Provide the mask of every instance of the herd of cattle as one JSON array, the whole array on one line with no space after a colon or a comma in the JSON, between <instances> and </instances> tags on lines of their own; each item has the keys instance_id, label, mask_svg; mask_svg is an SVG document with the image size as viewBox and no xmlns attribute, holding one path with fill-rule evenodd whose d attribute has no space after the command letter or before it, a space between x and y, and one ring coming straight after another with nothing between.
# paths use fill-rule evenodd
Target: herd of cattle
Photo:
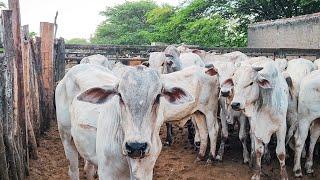
<instances>
[{"instance_id":1,"label":"herd of cattle","mask_svg":"<svg viewBox=\"0 0 320 180\"><path fill-rule=\"evenodd\" d=\"M191 120L195 130L194 139L194 144L199 150L196 161L205 161L222 160L226 141L228 137L228 125L239 124L239 138L243 147L243 162L255 167L252 179L260 179L262 158L270 159L268 144L271 139L276 139L276 152L280 165L280 179L288 179L285 162L288 155L285 150L291 149L295 152L293 172L296 177L302 177L301 156L308 155L305 165L306 173L313 173L313 153L315 145L320 134L320 59L313 62L301 58L288 61L284 59L273 60L266 57L248 57L239 51L220 55L182 46L178 47L169 46L162 52L156 52L150 53L149 61L134 67L111 61L101 55L95 55L84 58L80 64L69 69L64 77L56 87L55 98L58 127L66 156L70 163L69 174L71 179L79 179L78 154L85 159L85 171L88 179L93 179L96 171L100 179L152 179L154 166L162 148L162 143L159 135L161 126L165 123L167 127L167 145L172 143L172 123L177 123L182 126ZM310 137L309 148L304 146L309 133ZM205 155L209 140L210 149L209 156ZM248 148L246 142L250 139L251 144ZM221 137L219 147L217 143L218 137Z\"/></svg>"}]
</instances>

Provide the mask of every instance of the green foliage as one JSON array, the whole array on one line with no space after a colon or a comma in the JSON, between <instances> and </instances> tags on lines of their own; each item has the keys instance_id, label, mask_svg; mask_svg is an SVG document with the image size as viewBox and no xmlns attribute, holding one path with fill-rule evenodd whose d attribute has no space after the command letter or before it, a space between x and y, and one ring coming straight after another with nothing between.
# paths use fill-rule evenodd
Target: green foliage
<instances>
[{"instance_id":1,"label":"green foliage","mask_svg":"<svg viewBox=\"0 0 320 180\"><path fill-rule=\"evenodd\" d=\"M66 44L89 44L89 43L86 39L82 38L73 38L71 39L66 41Z\"/></svg>"},{"instance_id":2,"label":"green foliage","mask_svg":"<svg viewBox=\"0 0 320 180\"><path fill-rule=\"evenodd\" d=\"M37 34L35 33L37 32L32 32L34 31L30 32L29 31L29 36L31 39L35 38Z\"/></svg>"},{"instance_id":3,"label":"green foliage","mask_svg":"<svg viewBox=\"0 0 320 180\"><path fill-rule=\"evenodd\" d=\"M107 19L97 27L95 35L91 40L92 43L103 44L149 44L152 42L162 42L171 44L185 43L203 46L230 47L242 47L247 45L247 30L248 24L259 21L275 19L287 17L291 17L320 11L320 0L189 0L177 7L173 7L168 5L158 6L152 1L146 0L131 2L127 2L108 9L100 13Z\"/></svg>"},{"instance_id":4,"label":"green foliage","mask_svg":"<svg viewBox=\"0 0 320 180\"><path fill-rule=\"evenodd\" d=\"M95 35L91 40L92 43L105 44L149 44L150 42L146 35L151 29L147 22L146 14L157 7L157 6L153 1L149 1L143 0L144 1L132 2L127 1L124 3L116 6L112 8L108 7L105 11L101 12L102 15L106 17L106 21L99 25L96 31Z\"/></svg>"}]
</instances>

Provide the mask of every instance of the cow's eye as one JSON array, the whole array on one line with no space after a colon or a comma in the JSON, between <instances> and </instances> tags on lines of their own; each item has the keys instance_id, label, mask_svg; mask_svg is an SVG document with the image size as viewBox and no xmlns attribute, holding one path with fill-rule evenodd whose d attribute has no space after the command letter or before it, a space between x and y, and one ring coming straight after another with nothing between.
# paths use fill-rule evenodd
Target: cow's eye
<instances>
[{"instance_id":1,"label":"cow's eye","mask_svg":"<svg viewBox=\"0 0 320 180\"><path fill-rule=\"evenodd\" d=\"M254 84L253 83L252 81L251 83L245 86L244 88L246 88Z\"/></svg>"},{"instance_id":2,"label":"cow's eye","mask_svg":"<svg viewBox=\"0 0 320 180\"><path fill-rule=\"evenodd\" d=\"M118 93L120 101L120 103L124 104L123 98L122 97L120 93Z\"/></svg>"},{"instance_id":3,"label":"cow's eye","mask_svg":"<svg viewBox=\"0 0 320 180\"><path fill-rule=\"evenodd\" d=\"M159 93L155 99L154 104L155 105L159 104L160 98L161 95Z\"/></svg>"}]
</instances>

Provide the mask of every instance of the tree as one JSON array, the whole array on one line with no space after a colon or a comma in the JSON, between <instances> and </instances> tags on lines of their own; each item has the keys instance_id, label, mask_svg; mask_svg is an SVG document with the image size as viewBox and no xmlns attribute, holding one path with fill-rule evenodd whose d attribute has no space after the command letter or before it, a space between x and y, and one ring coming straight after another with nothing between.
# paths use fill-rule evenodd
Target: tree
<instances>
[{"instance_id":1,"label":"tree","mask_svg":"<svg viewBox=\"0 0 320 180\"><path fill-rule=\"evenodd\" d=\"M244 46L246 45L246 33L238 32L239 26L240 24L236 21L232 19L226 18L221 15L217 15L215 8L212 4L212 0L195 0L191 1L188 1L180 7L176 9L169 6L160 7L153 10L147 14L147 22L151 24L154 30L150 36L152 41L159 41L169 43L185 43L203 46L233 47Z\"/></svg>"},{"instance_id":2,"label":"tree","mask_svg":"<svg viewBox=\"0 0 320 180\"><path fill-rule=\"evenodd\" d=\"M111 8L109 7L104 11L100 13L107 18L102 24L100 24L96 30L95 35L90 42L102 44L150 44L148 36L149 32L152 31L147 23L146 14L158 6L152 1L143 0L136 2L131 2L127 1L124 3Z\"/></svg>"},{"instance_id":3,"label":"tree","mask_svg":"<svg viewBox=\"0 0 320 180\"><path fill-rule=\"evenodd\" d=\"M241 15L249 15L254 17L254 21L258 21L271 20L282 18L288 18L301 15L313 13L320 11L320 0L267 0L269 1L263 0L237 0L235 3L235 13Z\"/></svg>"},{"instance_id":4,"label":"tree","mask_svg":"<svg viewBox=\"0 0 320 180\"><path fill-rule=\"evenodd\" d=\"M66 44L89 44L89 43L86 39L82 38L73 38L71 39L66 41Z\"/></svg>"}]
</instances>

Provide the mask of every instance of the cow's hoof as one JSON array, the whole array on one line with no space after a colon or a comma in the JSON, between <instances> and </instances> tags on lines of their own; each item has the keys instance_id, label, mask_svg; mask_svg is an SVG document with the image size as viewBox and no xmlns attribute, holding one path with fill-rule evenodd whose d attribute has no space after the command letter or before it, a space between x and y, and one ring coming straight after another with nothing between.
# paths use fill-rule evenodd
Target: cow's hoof
<instances>
[{"instance_id":1,"label":"cow's hoof","mask_svg":"<svg viewBox=\"0 0 320 180\"><path fill-rule=\"evenodd\" d=\"M312 167L313 165L312 161L307 161L305 164L306 173L308 174L312 174L314 172Z\"/></svg>"},{"instance_id":2,"label":"cow's hoof","mask_svg":"<svg viewBox=\"0 0 320 180\"><path fill-rule=\"evenodd\" d=\"M198 141L197 140L194 144L196 148L200 148L200 142Z\"/></svg>"},{"instance_id":3,"label":"cow's hoof","mask_svg":"<svg viewBox=\"0 0 320 180\"><path fill-rule=\"evenodd\" d=\"M211 159L207 159L206 164L206 166L213 165L213 162L215 162Z\"/></svg>"},{"instance_id":4,"label":"cow's hoof","mask_svg":"<svg viewBox=\"0 0 320 180\"><path fill-rule=\"evenodd\" d=\"M260 180L260 174L254 174L251 178L251 180Z\"/></svg>"},{"instance_id":5,"label":"cow's hoof","mask_svg":"<svg viewBox=\"0 0 320 180\"><path fill-rule=\"evenodd\" d=\"M243 162L243 164L248 164L249 166L249 160L246 160L246 158Z\"/></svg>"},{"instance_id":6,"label":"cow's hoof","mask_svg":"<svg viewBox=\"0 0 320 180\"><path fill-rule=\"evenodd\" d=\"M294 172L294 177L298 178L302 178L303 174L302 176L302 172L301 169L299 169Z\"/></svg>"},{"instance_id":7,"label":"cow's hoof","mask_svg":"<svg viewBox=\"0 0 320 180\"><path fill-rule=\"evenodd\" d=\"M169 141L165 141L163 145L166 146L171 146L172 144L173 143Z\"/></svg>"},{"instance_id":8,"label":"cow's hoof","mask_svg":"<svg viewBox=\"0 0 320 180\"><path fill-rule=\"evenodd\" d=\"M207 160L206 163L206 165L212 165L214 163L214 159L216 159L211 155L210 155Z\"/></svg>"},{"instance_id":9,"label":"cow's hoof","mask_svg":"<svg viewBox=\"0 0 320 180\"><path fill-rule=\"evenodd\" d=\"M206 159L204 155L197 155L197 156L194 162L197 163L203 161L207 160Z\"/></svg>"},{"instance_id":10,"label":"cow's hoof","mask_svg":"<svg viewBox=\"0 0 320 180\"><path fill-rule=\"evenodd\" d=\"M306 169L306 173L311 176L313 175L314 171L313 169Z\"/></svg>"},{"instance_id":11,"label":"cow's hoof","mask_svg":"<svg viewBox=\"0 0 320 180\"><path fill-rule=\"evenodd\" d=\"M221 155L217 155L215 159L216 161L221 162L222 162L222 156Z\"/></svg>"},{"instance_id":12,"label":"cow's hoof","mask_svg":"<svg viewBox=\"0 0 320 180\"><path fill-rule=\"evenodd\" d=\"M281 170L280 175L280 179L283 180L288 180L288 177L286 169L282 169L284 170Z\"/></svg>"}]
</instances>

